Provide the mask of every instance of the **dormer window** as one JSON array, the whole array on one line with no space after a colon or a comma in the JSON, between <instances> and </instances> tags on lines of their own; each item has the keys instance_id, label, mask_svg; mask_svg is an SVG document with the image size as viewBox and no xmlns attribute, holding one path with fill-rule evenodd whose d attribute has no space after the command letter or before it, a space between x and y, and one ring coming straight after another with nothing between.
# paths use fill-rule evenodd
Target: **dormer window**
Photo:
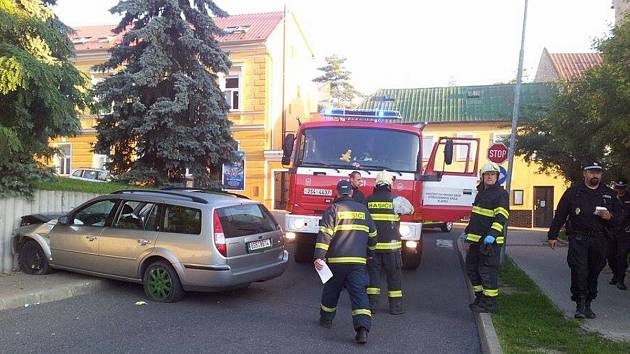
<instances>
[{"instance_id":1,"label":"dormer window","mask_svg":"<svg viewBox=\"0 0 630 354\"><path fill-rule=\"evenodd\" d=\"M249 25L246 25L242 26L230 26L225 28L224 31L228 34L241 33L245 33L249 30L251 26Z\"/></svg>"}]
</instances>

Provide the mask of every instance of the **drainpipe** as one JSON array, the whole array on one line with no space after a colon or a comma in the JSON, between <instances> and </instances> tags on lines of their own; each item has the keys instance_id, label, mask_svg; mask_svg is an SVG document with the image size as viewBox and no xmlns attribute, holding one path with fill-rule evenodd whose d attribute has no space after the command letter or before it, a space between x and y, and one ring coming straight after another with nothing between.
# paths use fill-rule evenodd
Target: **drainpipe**
<instances>
[{"instance_id":1,"label":"drainpipe","mask_svg":"<svg viewBox=\"0 0 630 354\"><path fill-rule=\"evenodd\" d=\"M286 63L286 36L287 8L285 4L283 12L283 28L282 63L282 97L281 101L282 107L281 130L281 145L284 139L286 132L286 106L285 108L286 100Z\"/></svg>"}]
</instances>

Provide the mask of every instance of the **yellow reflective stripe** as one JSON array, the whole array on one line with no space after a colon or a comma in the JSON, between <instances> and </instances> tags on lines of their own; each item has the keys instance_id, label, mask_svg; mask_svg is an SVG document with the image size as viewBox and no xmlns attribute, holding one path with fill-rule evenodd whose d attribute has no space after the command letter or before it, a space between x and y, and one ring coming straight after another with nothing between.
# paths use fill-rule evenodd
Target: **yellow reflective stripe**
<instances>
[{"instance_id":1,"label":"yellow reflective stripe","mask_svg":"<svg viewBox=\"0 0 630 354\"><path fill-rule=\"evenodd\" d=\"M466 240L474 242L479 242L482 237L482 236L474 234L469 233L467 236Z\"/></svg>"},{"instance_id":2,"label":"yellow reflective stripe","mask_svg":"<svg viewBox=\"0 0 630 354\"><path fill-rule=\"evenodd\" d=\"M473 288L474 292L482 292L483 290L483 286L481 285L474 285Z\"/></svg>"},{"instance_id":3,"label":"yellow reflective stripe","mask_svg":"<svg viewBox=\"0 0 630 354\"><path fill-rule=\"evenodd\" d=\"M368 204L368 208L373 209L393 209L393 203L391 202L369 202Z\"/></svg>"},{"instance_id":4,"label":"yellow reflective stripe","mask_svg":"<svg viewBox=\"0 0 630 354\"><path fill-rule=\"evenodd\" d=\"M376 237L377 235L377 231L376 231L369 233L369 237Z\"/></svg>"},{"instance_id":5,"label":"yellow reflective stripe","mask_svg":"<svg viewBox=\"0 0 630 354\"><path fill-rule=\"evenodd\" d=\"M503 215L507 220L509 217L509 213L505 208L501 207L498 207L494 209L494 216L498 215L496 214L500 214Z\"/></svg>"},{"instance_id":6,"label":"yellow reflective stripe","mask_svg":"<svg viewBox=\"0 0 630 354\"><path fill-rule=\"evenodd\" d=\"M332 236L334 234L334 230L329 228L323 227L325 226L320 226L320 232L321 232L330 236Z\"/></svg>"},{"instance_id":7,"label":"yellow reflective stripe","mask_svg":"<svg viewBox=\"0 0 630 354\"><path fill-rule=\"evenodd\" d=\"M339 225L335 227L334 232L340 231L363 231L367 233L369 233L369 228L368 226L353 224L347 224L345 225Z\"/></svg>"},{"instance_id":8,"label":"yellow reflective stripe","mask_svg":"<svg viewBox=\"0 0 630 354\"><path fill-rule=\"evenodd\" d=\"M489 209L482 208L477 206L473 206L472 211L474 213L484 216L490 217L494 217L495 216L495 212L493 210Z\"/></svg>"},{"instance_id":9,"label":"yellow reflective stripe","mask_svg":"<svg viewBox=\"0 0 630 354\"><path fill-rule=\"evenodd\" d=\"M371 316L371 310L367 309L357 309L352 311L352 315L364 315Z\"/></svg>"},{"instance_id":10,"label":"yellow reflective stripe","mask_svg":"<svg viewBox=\"0 0 630 354\"><path fill-rule=\"evenodd\" d=\"M395 242L381 243L377 243L375 247L376 250L388 250L399 249L402 247L402 243L401 241L397 241Z\"/></svg>"},{"instance_id":11,"label":"yellow reflective stripe","mask_svg":"<svg viewBox=\"0 0 630 354\"><path fill-rule=\"evenodd\" d=\"M340 220L347 219L358 219L365 220L365 213L363 212L338 212L336 217Z\"/></svg>"},{"instance_id":12,"label":"yellow reflective stripe","mask_svg":"<svg viewBox=\"0 0 630 354\"><path fill-rule=\"evenodd\" d=\"M388 293L388 297L402 297L402 290L399 290L395 291L389 291Z\"/></svg>"},{"instance_id":13,"label":"yellow reflective stripe","mask_svg":"<svg viewBox=\"0 0 630 354\"><path fill-rule=\"evenodd\" d=\"M491 228L499 232L502 232L504 228L505 227L501 224L497 222L493 222Z\"/></svg>"},{"instance_id":14,"label":"yellow reflective stripe","mask_svg":"<svg viewBox=\"0 0 630 354\"><path fill-rule=\"evenodd\" d=\"M497 237L496 242L498 244L504 244L505 240L506 239L502 236L498 236L500 237Z\"/></svg>"},{"instance_id":15,"label":"yellow reflective stripe","mask_svg":"<svg viewBox=\"0 0 630 354\"><path fill-rule=\"evenodd\" d=\"M376 221L400 221L400 216L396 214L371 214L373 220Z\"/></svg>"},{"instance_id":16,"label":"yellow reflective stripe","mask_svg":"<svg viewBox=\"0 0 630 354\"><path fill-rule=\"evenodd\" d=\"M381 293L380 288L378 288L368 287L366 290L368 295L379 295Z\"/></svg>"},{"instance_id":17,"label":"yellow reflective stripe","mask_svg":"<svg viewBox=\"0 0 630 354\"><path fill-rule=\"evenodd\" d=\"M498 296L498 289L485 289L484 288L483 293L485 296L494 297Z\"/></svg>"},{"instance_id":18,"label":"yellow reflective stripe","mask_svg":"<svg viewBox=\"0 0 630 354\"><path fill-rule=\"evenodd\" d=\"M315 246L315 248L319 248L327 251L329 249L329 245L322 243L316 243Z\"/></svg>"},{"instance_id":19,"label":"yellow reflective stripe","mask_svg":"<svg viewBox=\"0 0 630 354\"><path fill-rule=\"evenodd\" d=\"M322 304L320 306L321 310L325 311L323 312L327 312L331 313L336 311L336 308L331 308L327 307Z\"/></svg>"},{"instance_id":20,"label":"yellow reflective stripe","mask_svg":"<svg viewBox=\"0 0 630 354\"><path fill-rule=\"evenodd\" d=\"M366 264L366 258L360 257L331 257L333 258L328 258L328 263L351 263Z\"/></svg>"}]
</instances>

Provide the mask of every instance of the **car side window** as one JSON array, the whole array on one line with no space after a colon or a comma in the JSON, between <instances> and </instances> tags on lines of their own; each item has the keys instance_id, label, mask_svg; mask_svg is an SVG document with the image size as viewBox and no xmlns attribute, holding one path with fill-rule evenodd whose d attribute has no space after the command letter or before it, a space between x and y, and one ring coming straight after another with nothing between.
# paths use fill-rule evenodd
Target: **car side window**
<instances>
[{"instance_id":1,"label":"car side window","mask_svg":"<svg viewBox=\"0 0 630 354\"><path fill-rule=\"evenodd\" d=\"M155 230L157 210L157 204L140 201L124 201L122 204L117 218L113 225L114 228L137 230Z\"/></svg>"},{"instance_id":2,"label":"car side window","mask_svg":"<svg viewBox=\"0 0 630 354\"><path fill-rule=\"evenodd\" d=\"M83 176L85 178L95 180L97 179L97 171L85 170Z\"/></svg>"},{"instance_id":3,"label":"car side window","mask_svg":"<svg viewBox=\"0 0 630 354\"><path fill-rule=\"evenodd\" d=\"M114 208L116 204L116 200L102 200L91 204L81 209L74 214L73 220L73 224L77 225L99 227L104 227L107 223L108 219L112 216Z\"/></svg>"},{"instance_id":4,"label":"car side window","mask_svg":"<svg viewBox=\"0 0 630 354\"><path fill-rule=\"evenodd\" d=\"M201 211L197 209L179 206L170 205L166 205L163 220L164 232L188 234L201 234Z\"/></svg>"},{"instance_id":5,"label":"car side window","mask_svg":"<svg viewBox=\"0 0 630 354\"><path fill-rule=\"evenodd\" d=\"M81 177L83 170L77 170L73 172L72 175L72 176L77 177Z\"/></svg>"}]
</instances>

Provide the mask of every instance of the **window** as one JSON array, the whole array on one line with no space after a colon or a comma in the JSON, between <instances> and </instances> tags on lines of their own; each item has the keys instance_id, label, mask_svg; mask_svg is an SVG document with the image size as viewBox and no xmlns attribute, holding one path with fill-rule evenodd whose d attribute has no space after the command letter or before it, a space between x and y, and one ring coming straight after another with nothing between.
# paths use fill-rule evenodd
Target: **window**
<instances>
[{"instance_id":1,"label":"window","mask_svg":"<svg viewBox=\"0 0 630 354\"><path fill-rule=\"evenodd\" d=\"M127 201L122 205L120 213L113 227L124 229L147 230L153 231L157 229L157 212L158 208L155 204L151 203L135 201Z\"/></svg>"},{"instance_id":2,"label":"window","mask_svg":"<svg viewBox=\"0 0 630 354\"><path fill-rule=\"evenodd\" d=\"M429 160L435 141L435 138L432 136L425 136L427 135L423 136L422 145L422 159L425 160Z\"/></svg>"},{"instance_id":3,"label":"window","mask_svg":"<svg viewBox=\"0 0 630 354\"><path fill-rule=\"evenodd\" d=\"M522 205L524 204L523 199L524 191L522 190L513 190L512 204L515 205Z\"/></svg>"},{"instance_id":4,"label":"window","mask_svg":"<svg viewBox=\"0 0 630 354\"><path fill-rule=\"evenodd\" d=\"M74 214L73 221L73 225L80 225L96 227L104 227L109 219L112 215L112 212L116 203L114 200L102 200L91 204L78 211Z\"/></svg>"},{"instance_id":5,"label":"window","mask_svg":"<svg viewBox=\"0 0 630 354\"><path fill-rule=\"evenodd\" d=\"M165 210L163 222L164 226L163 231L165 232L187 234L200 234L201 230L201 211L198 209L189 208L180 206L167 205Z\"/></svg>"},{"instance_id":6,"label":"window","mask_svg":"<svg viewBox=\"0 0 630 354\"><path fill-rule=\"evenodd\" d=\"M226 238L239 237L254 234L274 231L279 229L273 218L264 206L257 204L245 204L236 206L217 209L220 221Z\"/></svg>"},{"instance_id":7,"label":"window","mask_svg":"<svg viewBox=\"0 0 630 354\"><path fill-rule=\"evenodd\" d=\"M94 180L98 179L97 178L98 172L93 170L84 170L83 177L84 178Z\"/></svg>"},{"instance_id":8,"label":"window","mask_svg":"<svg viewBox=\"0 0 630 354\"><path fill-rule=\"evenodd\" d=\"M473 161L475 157L476 149L476 145L471 143L470 148L464 145L456 145L455 157L456 161L466 161L467 154L469 157L469 161ZM474 134L457 134L457 137L464 138L474 138ZM463 140L459 142L464 142Z\"/></svg>"},{"instance_id":9,"label":"window","mask_svg":"<svg viewBox=\"0 0 630 354\"><path fill-rule=\"evenodd\" d=\"M81 177L83 172L83 170L79 169L75 171L72 174L72 176L77 177Z\"/></svg>"},{"instance_id":10,"label":"window","mask_svg":"<svg viewBox=\"0 0 630 354\"><path fill-rule=\"evenodd\" d=\"M107 155L101 154L93 154L92 161L92 168L99 169L105 169L105 164L109 161Z\"/></svg>"},{"instance_id":11,"label":"window","mask_svg":"<svg viewBox=\"0 0 630 354\"><path fill-rule=\"evenodd\" d=\"M224 93L226 101L231 110L240 110L240 104L239 100L240 96L240 76L228 76L225 80L225 89Z\"/></svg>"},{"instance_id":12,"label":"window","mask_svg":"<svg viewBox=\"0 0 630 354\"><path fill-rule=\"evenodd\" d=\"M70 175L71 171L71 160L72 154L71 156L72 151L71 144L57 144L58 153L54 156L54 165L56 169L58 174L63 175Z\"/></svg>"}]
</instances>

